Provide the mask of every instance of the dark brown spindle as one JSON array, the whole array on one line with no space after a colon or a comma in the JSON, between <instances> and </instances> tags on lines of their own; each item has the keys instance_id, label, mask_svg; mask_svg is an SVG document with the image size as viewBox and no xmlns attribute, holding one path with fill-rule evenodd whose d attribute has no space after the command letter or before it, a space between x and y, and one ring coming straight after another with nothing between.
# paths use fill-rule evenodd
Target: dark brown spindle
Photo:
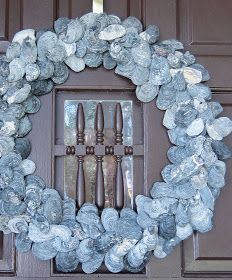
<instances>
[{"instance_id":1,"label":"dark brown spindle","mask_svg":"<svg viewBox=\"0 0 232 280\"><path fill-rule=\"evenodd\" d=\"M70 155L71 153L71 146L67 146L66 149L66 155Z\"/></svg>"},{"instance_id":2,"label":"dark brown spindle","mask_svg":"<svg viewBox=\"0 0 232 280\"><path fill-rule=\"evenodd\" d=\"M105 146L105 154L108 155L113 155L114 153L114 147L112 146Z\"/></svg>"},{"instance_id":3,"label":"dark brown spindle","mask_svg":"<svg viewBox=\"0 0 232 280\"><path fill-rule=\"evenodd\" d=\"M96 177L95 196L95 203L98 207L99 209L103 209L105 204L105 199L104 180L103 169L102 164L103 160L103 156L96 156L97 165L96 170ZM96 111L95 123L96 137L96 145L103 145L104 141L104 132L103 134L104 126L104 118L102 104L98 103Z\"/></svg>"},{"instance_id":4,"label":"dark brown spindle","mask_svg":"<svg viewBox=\"0 0 232 280\"><path fill-rule=\"evenodd\" d=\"M122 160L122 156L116 156L116 167L115 186L115 208L119 210L123 208L124 204L124 186L123 179L122 166L121 164ZM122 145L123 143L123 132L122 134L123 128L123 120L122 109L120 103L116 103L115 120L115 145Z\"/></svg>"},{"instance_id":5,"label":"dark brown spindle","mask_svg":"<svg viewBox=\"0 0 232 280\"><path fill-rule=\"evenodd\" d=\"M126 156L127 155L133 155L133 147L129 146L125 146L124 151Z\"/></svg>"},{"instance_id":6,"label":"dark brown spindle","mask_svg":"<svg viewBox=\"0 0 232 280\"><path fill-rule=\"evenodd\" d=\"M86 149L86 155L94 155L95 150L94 147L95 146L87 146Z\"/></svg>"},{"instance_id":7,"label":"dark brown spindle","mask_svg":"<svg viewBox=\"0 0 232 280\"><path fill-rule=\"evenodd\" d=\"M71 146L70 151L71 155L75 155L75 147L73 146Z\"/></svg>"},{"instance_id":8,"label":"dark brown spindle","mask_svg":"<svg viewBox=\"0 0 232 280\"><path fill-rule=\"evenodd\" d=\"M77 206L80 208L85 201L85 184L84 169L83 164L84 160L84 156L77 156L78 164L77 175L77 179L76 183L77 187ZM83 107L81 103L78 104L78 105L76 117L77 140L77 145L84 145L84 133L85 125L84 112Z\"/></svg>"}]
</instances>

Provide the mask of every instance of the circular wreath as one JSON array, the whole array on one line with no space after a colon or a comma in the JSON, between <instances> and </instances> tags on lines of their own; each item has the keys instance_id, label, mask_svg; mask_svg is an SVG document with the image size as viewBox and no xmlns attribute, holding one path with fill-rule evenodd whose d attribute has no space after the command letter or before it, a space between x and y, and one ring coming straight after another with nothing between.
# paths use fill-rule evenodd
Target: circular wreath
<instances>
[{"instance_id":1,"label":"circular wreath","mask_svg":"<svg viewBox=\"0 0 232 280\"><path fill-rule=\"evenodd\" d=\"M159 28L152 24L144 30L141 22L136 17L129 17L122 21L115 15L88 13L77 19L60 18L54 22L54 30L39 30L27 29L16 33L5 54L0 57L0 217L0 228L5 234L16 233L16 246L19 251L26 252L32 249L32 253L41 260L47 260L55 257L57 269L64 272L74 271L81 262L84 273L93 273L104 263L110 272L116 273L125 270L136 272L141 271L152 254L158 258L165 258L178 243L190 236L194 230L204 232L211 230L214 205L216 199L225 183L224 179L226 167L223 161L231 156L231 151L222 140L232 132L232 121L226 117L217 117L223 110L218 102L210 101L212 96L210 88L201 82L209 80L209 73L202 65L195 63L195 57L187 51L183 52L183 44L175 39L159 41ZM96 68L102 64L107 69L115 69L115 73L128 78L136 85L136 97L143 102L150 102L156 97L156 106L164 112L163 124L168 130L168 136L173 146L166 152L171 163L161 171L164 182L155 182L150 191L151 198L140 194L136 198L137 211L127 208L122 209L120 213L113 208L105 208L100 215L96 205L86 202L77 212L75 201L70 198L62 199L55 189L47 187L41 178L32 174L35 170L35 163L27 158L30 153L30 142L24 138L33 127L27 114L36 113L40 107L39 96L50 92L55 84L63 84L68 78L70 68L76 72L82 71L86 66Z\"/></svg>"}]
</instances>

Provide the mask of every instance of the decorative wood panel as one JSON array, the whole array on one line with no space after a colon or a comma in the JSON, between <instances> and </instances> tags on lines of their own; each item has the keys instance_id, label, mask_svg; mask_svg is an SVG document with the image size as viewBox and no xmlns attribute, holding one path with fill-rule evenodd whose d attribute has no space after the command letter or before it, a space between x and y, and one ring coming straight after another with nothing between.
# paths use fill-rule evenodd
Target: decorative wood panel
<instances>
[{"instance_id":1,"label":"decorative wood panel","mask_svg":"<svg viewBox=\"0 0 232 280\"><path fill-rule=\"evenodd\" d=\"M232 20L231 16L232 4L231 0L179 0L177 7L178 28L179 36L182 42L184 42L187 48L197 55L227 55L232 56L232 37L231 30Z\"/></svg>"},{"instance_id":2,"label":"decorative wood panel","mask_svg":"<svg viewBox=\"0 0 232 280\"><path fill-rule=\"evenodd\" d=\"M134 144L143 144L143 125L140 124L143 122L142 105L135 100L134 87L128 80L114 74L113 71L106 71L102 68L96 70L90 69L85 70L89 75L82 75L82 72L77 75L71 70L69 80L63 85L58 86L53 94L54 124L55 130L53 139L55 144L62 144L64 141L64 130L62 125L64 118L64 112L62 111L64 107L64 100L74 100L72 99L91 100L133 100L134 104L133 109L133 121L134 127L133 132ZM144 193L143 183L143 157L138 157L134 159L134 196L139 193ZM63 178L63 161L60 157L56 157L54 164L54 179L53 184L62 196L64 192ZM76 277L85 277L80 268L75 272L68 274L61 273L56 270L54 262L52 262L52 270L51 275L58 278L65 276L69 278ZM94 274L103 277L116 276L107 272L103 266L100 270L105 274ZM117 278L122 279L126 277L130 278L131 274L122 272ZM138 279L146 277L146 273L132 275ZM74 189L73 191L73 197L77 196ZM88 77L89 81L87 86L86 79ZM140 169L142 173L138 173ZM104 76L104 83L102 80Z\"/></svg>"},{"instance_id":3,"label":"decorative wood panel","mask_svg":"<svg viewBox=\"0 0 232 280\"><path fill-rule=\"evenodd\" d=\"M198 62L203 64L209 71L211 75L211 79L208 84L213 87L231 87L232 73L231 69L232 61L232 37L231 32L232 18L230 14L232 9L232 2L228 0L144 0L142 3L142 10L141 8L143 22L146 26L150 24L157 24L160 28L161 40L165 39L176 38L183 42L186 50L188 50L198 57Z\"/></svg>"},{"instance_id":4,"label":"decorative wood panel","mask_svg":"<svg viewBox=\"0 0 232 280\"><path fill-rule=\"evenodd\" d=\"M0 52L5 52L9 44L13 37L16 32L22 29L31 28L37 29L46 28L52 28L53 22L57 17L57 0L42 0L38 1L34 0L0 0Z\"/></svg>"},{"instance_id":5,"label":"decorative wood panel","mask_svg":"<svg viewBox=\"0 0 232 280\"><path fill-rule=\"evenodd\" d=\"M7 40L8 34L8 29L7 24L8 20L7 17L9 12L9 8L6 0L0 0L0 8L1 6L0 13L0 37L1 43L5 42Z\"/></svg>"},{"instance_id":6,"label":"decorative wood panel","mask_svg":"<svg viewBox=\"0 0 232 280\"><path fill-rule=\"evenodd\" d=\"M54 140L54 144L58 145L62 145L64 142L64 130L62 125L61 125L64 121L64 101L67 100L111 100L128 100L132 99L134 103L133 110L133 123L135 128L133 130L133 139L135 139L133 144L143 144L142 121L142 108L139 103L136 102L134 96L133 87L122 88L120 89L116 87L112 86L110 91L99 85L96 85L89 88L81 86L81 85L73 87L65 86L61 85L56 91L54 95L54 125L55 129ZM55 174L59 176L54 176L54 180L52 185L56 186L57 190L63 195L64 191L64 187L63 176L64 173L63 168L63 159L57 156L54 165ZM139 193L143 193L143 177L140 173L137 177L136 170L143 170L143 157L134 157L134 173L136 177L134 180L134 196ZM73 189L70 194L74 199L76 196L76 191L77 190ZM99 91L100 89L101 95L99 96Z\"/></svg>"},{"instance_id":7,"label":"decorative wood panel","mask_svg":"<svg viewBox=\"0 0 232 280\"><path fill-rule=\"evenodd\" d=\"M232 64L232 36L231 32L232 18L231 16L232 4L231 0L176 0L176 19L177 37L183 42L186 49L190 51L195 55L198 56L198 61L204 65L210 71L211 79L208 84L213 87L230 87L232 78L231 66Z\"/></svg>"},{"instance_id":8,"label":"decorative wood panel","mask_svg":"<svg viewBox=\"0 0 232 280\"><path fill-rule=\"evenodd\" d=\"M229 213L232 213L232 206L231 202L232 192L231 184L232 180L232 163L230 159L227 164L226 185L222 191L216 203L214 221L214 229L206 234L196 234L188 240L183 242L182 255L183 275L193 277L202 276L228 276L232 277L232 252L230 244L232 240L231 235L232 221L229 217ZM213 99L219 101L222 105L225 111L221 114L232 118L232 93L231 89L213 89ZM232 140L232 136L230 136L225 140L231 147Z\"/></svg>"},{"instance_id":9,"label":"decorative wood panel","mask_svg":"<svg viewBox=\"0 0 232 280\"><path fill-rule=\"evenodd\" d=\"M20 24L19 23L19 16L18 12L19 2L10 0L0 0L0 53L5 51L7 47L9 44L9 42L12 38L13 34L15 30L19 29ZM12 8L14 5L14 9Z\"/></svg>"}]
</instances>

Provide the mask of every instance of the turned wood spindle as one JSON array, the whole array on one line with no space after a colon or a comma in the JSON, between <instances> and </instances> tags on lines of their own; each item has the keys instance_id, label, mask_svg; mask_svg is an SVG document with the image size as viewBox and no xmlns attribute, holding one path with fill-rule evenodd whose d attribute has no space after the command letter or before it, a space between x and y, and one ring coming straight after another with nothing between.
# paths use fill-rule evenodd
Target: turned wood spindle
<instances>
[{"instance_id":1,"label":"turned wood spindle","mask_svg":"<svg viewBox=\"0 0 232 280\"><path fill-rule=\"evenodd\" d=\"M78 165L77 174L76 186L77 188L77 205L79 209L85 201L85 184L84 169L83 165L84 161L84 156L77 156ZM76 121L77 139L77 145L84 145L84 140L85 134L84 136L85 122L83 106L80 102L78 105L76 117Z\"/></svg>"},{"instance_id":2,"label":"turned wood spindle","mask_svg":"<svg viewBox=\"0 0 232 280\"><path fill-rule=\"evenodd\" d=\"M124 185L123 181L122 164L122 156L116 156L116 167L115 186L115 208L119 210L123 208L124 204ZM123 143L123 132L122 134L123 128L123 118L122 109L120 103L116 103L115 118L115 145L122 145Z\"/></svg>"},{"instance_id":3,"label":"turned wood spindle","mask_svg":"<svg viewBox=\"0 0 232 280\"><path fill-rule=\"evenodd\" d=\"M95 203L98 207L99 209L103 209L105 204L105 196L104 181L104 177L102 164L103 160L103 156L96 156L97 165L96 170L96 176L95 195ZM104 141L104 132L103 134L104 126L104 118L102 104L98 103L96 111L95 121L96 139L96 145L103 145Z\"/></svg>"}]
</instances>

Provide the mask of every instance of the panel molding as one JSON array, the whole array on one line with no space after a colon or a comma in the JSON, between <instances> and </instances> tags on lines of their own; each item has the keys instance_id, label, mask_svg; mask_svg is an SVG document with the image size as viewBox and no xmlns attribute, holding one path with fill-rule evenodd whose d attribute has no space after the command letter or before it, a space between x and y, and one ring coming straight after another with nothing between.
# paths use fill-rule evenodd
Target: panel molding
<instances>
[{"instance_id":1,"label":"panel molding","mask_svg":"<svg viewBox=\"0 0 232 280\"><path fill-rule=\"evenodd\" d=\"M193 4L197 3L192 0L177 0L177 8L176 12L177 16L177 31L179 39L185 44L186 49L197 55L202 56L232 56L232 41L226 40L226 37L223 42L219 41L211 40L200 40L194 39L194 33L193 35L194 29L193 8ZM199 10L201 7L199 4Z\"/></svg>"},{"instance_id":2,"label":"panel molding","mask_svg":"<svg viewBox=\"0 0 232 280\"><path fill-rule=\"evenodd\" d=\"M1 52L8 46L9 36L9 1L5 0L0 0L0 21L0 52Z\"/></svg>"},{"instance_id":3,"label":"panel molding","mask_svg":"<svg viewBox=\"0 0 232 280\"><path fill-rule=\"evenodd\" d=\"M14 235L12 234L3 235L3 233L2 232L0 237L1 241L1 251L0 266L0 276L4 276L4 275L8 276L12 276L16 274L16 256L14 242Z\"/></svg>"},{"instance_id":4,"label":"panel molding","mask_svg":"<svg viewBox=\"0 0 232 280\"><path fill-rule=\"evenodd\" d=\"M9 13L9 4L7 0L1 0L0 4L2 8L1 15L1 20L0 18L1 23L0 36L0 41L6 41L8 38L8 25L9 17L8 19Z\"/></svg>"},{"instance_id":5,"label":"panel molding","mask_svg":"<svg viewBox=\"0 0 232 280\"><path fill-rule=\"evenodd\" d=\"M207 277L232 277L232 257L229 259L219 258L221 257L215 258L199 257L198 233L195 233L189 240L182 242L181 251L182 277L191 277L195 278L202 277L202 278Z\"/></svg>"},{"instance_id":6,"label":"panel molding","mask_svg":"<svg viewBox=\"0 0 232 280\"><path fill-rule=\"evenodd\" d=\"M39 28L48 28L52 27L53 23L56 19L58 14L59 5L58 4L58 0L43 0L39 2L35 0L0 0L0 53L5 53L15 33L23 29L32 28L38 29Z\"/></svg>"}]
</instances>

